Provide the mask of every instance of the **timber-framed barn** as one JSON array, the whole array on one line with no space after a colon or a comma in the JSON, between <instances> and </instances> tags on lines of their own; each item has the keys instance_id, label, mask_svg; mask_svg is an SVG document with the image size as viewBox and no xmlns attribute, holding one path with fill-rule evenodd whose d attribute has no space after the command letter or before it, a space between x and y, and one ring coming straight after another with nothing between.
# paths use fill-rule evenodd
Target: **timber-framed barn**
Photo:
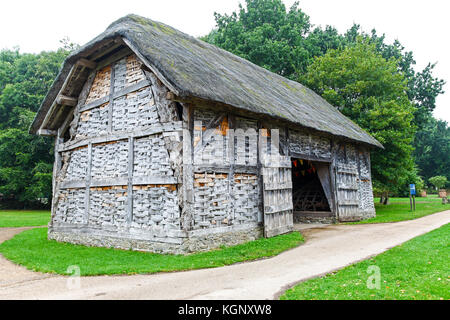
<instances>
[{"instance_id":1,"label":"timber-framed barn","mask_svg":"<svg viewBox=\"0 0 450 320\"><path fill-rule=\"evenodd\" d=\"M40 108L30 129L30 133L55 137L52 214L48 232L49 238L65 242L167 253L190 253L240 243L264 236L268 237L292 231L294 221L316 221L327 222L360 220L375 216L370 169L370 149L382 147L380 143L310 89L257 66L237 56L187 35L169 26L135 15L128 15L111 24L106 31L70 55L66 60Z\"/></svg>"}]
</instances>

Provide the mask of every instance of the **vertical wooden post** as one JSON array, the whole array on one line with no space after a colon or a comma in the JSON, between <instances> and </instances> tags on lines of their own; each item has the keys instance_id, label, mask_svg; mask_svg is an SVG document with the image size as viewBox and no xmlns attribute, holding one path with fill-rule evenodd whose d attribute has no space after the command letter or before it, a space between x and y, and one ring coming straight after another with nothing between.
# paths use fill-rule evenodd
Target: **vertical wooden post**
<instances>
[{"instance_id":1,"label":"vertical wooden post","mask_svg":"<svg viewBox=\"0 0 450 320\"><path fill-rule=\"evenodd\" d=\"M194 126L193 107L190 103L183 105L183 209L181 221L182 227L185 231L191 230L192 225L193 207L194 197L193 190L194 176L193 163L194 159L193 144L193 136Z\"/></svg>"},{"instance_id":2,"label":"vertical wooden post","mask_svg":"<svg viewBox=\"0 0 450 320\"><path fill-rule=\"evenodd\" d=\"M108 132L111 133L113 129L112 125L113 119L113 109L114 101L113 96L114 92L115 76L115 64L114 62L111 66L111 70L110 87L109 101L108 116Z\"/></svg>"},{"instance_id":3,"label":"vertical wooden post","mask_svg":"<svg viewBox=\"0 0 450 320\"><path fill-rule=\"evenodd\" d=\"M132 227L131 226L133 219L133 182L134 160L134 142L135 138L131 136L130 135L128 142L128 174L127 197L127 209L128 217L127 219L128 227Z\"/></svg>"},{"instance_id":4,"label":"vertical wooden post","mask_svg":"<svg viewBox=\"0 0 450 320\"><path fill-rule=\"evenodd\" d=\"M235 213L234 200L233 202L234 196L233 189L234 185L235 161L235 136L234 132L235 128L235 119L234 115L228 114L228 125L229 129L226 133L229 140L228 143L226 155L228 157L228 161L225 161L225 164L229 162L229 177L228 175L229 183L229 195L232 206L232 218L234 222L235 217Z\"/></svg>"},{"instance_id":5,"label":"vertical wooden post","mask_svg":"<svg viewBox=\"0 0 450 320\"><path fill-rule=\"evenodd\" d=\"M57 195L59 189L57 180L61 167L61 153L57 150L59 149L59 145L63 142L59 135L59 133L55 138L54 149L54 153L55 157L53 170L52 185L52 194L51 213L51 217L49 225L51 226L52 225L53 217L56 213Z\"/></svg>"},{"instance_id":6,"label":"vertical wooden post","mask_svg":"<svg viewBox=\"0 0 450 320\"><path fill-rule=\"evenodd\" d=\"M86 177L85 202L85 208L86 224L89 224L89 220L90 192L91 177L92 163L92 149L93 147L91 142L89 142L88 146L88 150L87 171Z\"/></svg>"},{"instance_id":7,"label":"vertical wooden post","mask_svg":"<svg viewBox=\"0 0 450 320\"><path fill-rule=\"evenodd\" d=\"M257 169L259 189L259 208L258 223L260 223L264 224L264 181L262 171L262 163L261 161L264 156L261 153L261 149L262 139L261 132L262 124L259 120L257 123Z\"/></svg>"},{"instance_id":8,"label":"vertical wooden post","mask_svg":"<svg viewBox=\"0 0 450 320\"><path fill-rule=\"evenodd\" d=\"M289 134L289 128L287 127L284 128L285 134L285 141L284 152L285 156L286 156L290 158L289 143L290 143Z\"/></svg>"},{"instance_id":9,"label":"vertical wooden post","mask_svg":"<svg viewBox=\"0 0 450 320\"><path fill-rule=\"evenodd\" d=\"M332 157L330 165L330 169L331 185L333 192L333 200L334 214L337 222L338 220L339 222L339 211L338 198L337 177L336 163L337 151L339 146L332 138L331 141L331 157Z\"/></svg>"}]
</instances>

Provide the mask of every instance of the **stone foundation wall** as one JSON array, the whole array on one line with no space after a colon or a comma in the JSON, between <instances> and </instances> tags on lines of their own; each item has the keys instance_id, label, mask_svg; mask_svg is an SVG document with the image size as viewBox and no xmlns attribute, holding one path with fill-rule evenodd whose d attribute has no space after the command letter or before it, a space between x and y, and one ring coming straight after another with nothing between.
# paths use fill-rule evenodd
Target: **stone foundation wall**
<instances>
[{"instance_id":1,"label":"stone foundation wall","mask_svg":"<svg viewBox=\"0 0 450 320\"><path fill-rule=\"evenodd\" d=\"M90 231L89 233L74 229L71 230L54 228L50 228L48 234L48 239L75 244L90 246L102 247L141 251L165 254L188 254L216 249L222 246L231 246L255 240L263 236L263 229L261 226L253 225L245 228L225 229L219 232L205 233L199 233L191 232L190 234L180 235L172 243L168 242L160 242L156 240L146 239L142 236L135 235L127 233L121 234L108 233L104 231Z\"/></svg>"},{"instance_id":2,"label":"stone foundation wall","mask_svg":"<svg viewBox=\"0 0 450 320\"><path fill-rule=\"evenodd\" d=\"M303 216L299 215L294 212L293 217L294 223L314 223L329 224L333 224L337 222L335 217L314 216L313 214L312 214L308 216Z\"/></svg>"}]
</instances>

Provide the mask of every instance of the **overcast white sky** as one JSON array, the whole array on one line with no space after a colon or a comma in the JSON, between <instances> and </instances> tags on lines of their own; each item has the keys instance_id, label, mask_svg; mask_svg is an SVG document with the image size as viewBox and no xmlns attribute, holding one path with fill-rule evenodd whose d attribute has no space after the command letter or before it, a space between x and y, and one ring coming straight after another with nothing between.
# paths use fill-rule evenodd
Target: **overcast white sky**
<instances>
[{"instance_id":1,"label":"overcast white sky","mask_svg":"<svg viewBox=\"0 0 450 320\"><path fill-rule=\"evenodd\" d=\"M39 52L43 50L53 50L59 47L59 40L67 35L73 42L84 44L103 31L113 21L129 13L135 13L165 23L193 36L206 35L215 25L213 12L230 13L236 10L244 0L119 0L96 1L92 0L64 1L41 0L37 1L14 0L2 2L0 14L0 48L12 48L19 45L22 52ZM348 29L354 22L359 23L366 32L374 28L380 33L386 33L389 40L399 39L406 48L414 52L417 63L416 70L423 69L428 62L438 62L434 74L450 82L450 47L448 34L450 30L449 1L443 0L339 0L300 0L300 8L310 16L312 24L324 26L328 24L336 27L341 33ZM450 83L444 89L448 92L438 98L435 116L450 122ZM289 9L295 0L282 0Z\"/></svg>"}]
</instances>

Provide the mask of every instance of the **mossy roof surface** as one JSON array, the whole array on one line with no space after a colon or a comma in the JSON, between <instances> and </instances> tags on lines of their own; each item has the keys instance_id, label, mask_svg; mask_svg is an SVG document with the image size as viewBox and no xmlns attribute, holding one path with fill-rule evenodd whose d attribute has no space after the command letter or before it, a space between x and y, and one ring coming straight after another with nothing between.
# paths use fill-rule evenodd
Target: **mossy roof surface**
<instances>
[{"instance_id":1,"label":"mossy roof surface","mask_svg":"<svg viewBox=\"0 0 450 320\"><path fill-rule=\"evenodd\" d=\"M180 97L194 97L222 103L241 109L282 119L301 126L381 147L380 143L366 132L313 91L299 83L280 76L226 51L181 32L167 25L136 15L127 15L111 24L104 32L68 57L58 78L64 78L64 73L68 73L69 68L78 58L83 57L83 52L101 41L118 37L126 38L139 52L164 78ZM49 93L56 89L52 87L39 112L46 112L45 104L51 104L53 95ZM64 79L56 79L54 86L62 83Z\"/></svg>"}]
</instances>

